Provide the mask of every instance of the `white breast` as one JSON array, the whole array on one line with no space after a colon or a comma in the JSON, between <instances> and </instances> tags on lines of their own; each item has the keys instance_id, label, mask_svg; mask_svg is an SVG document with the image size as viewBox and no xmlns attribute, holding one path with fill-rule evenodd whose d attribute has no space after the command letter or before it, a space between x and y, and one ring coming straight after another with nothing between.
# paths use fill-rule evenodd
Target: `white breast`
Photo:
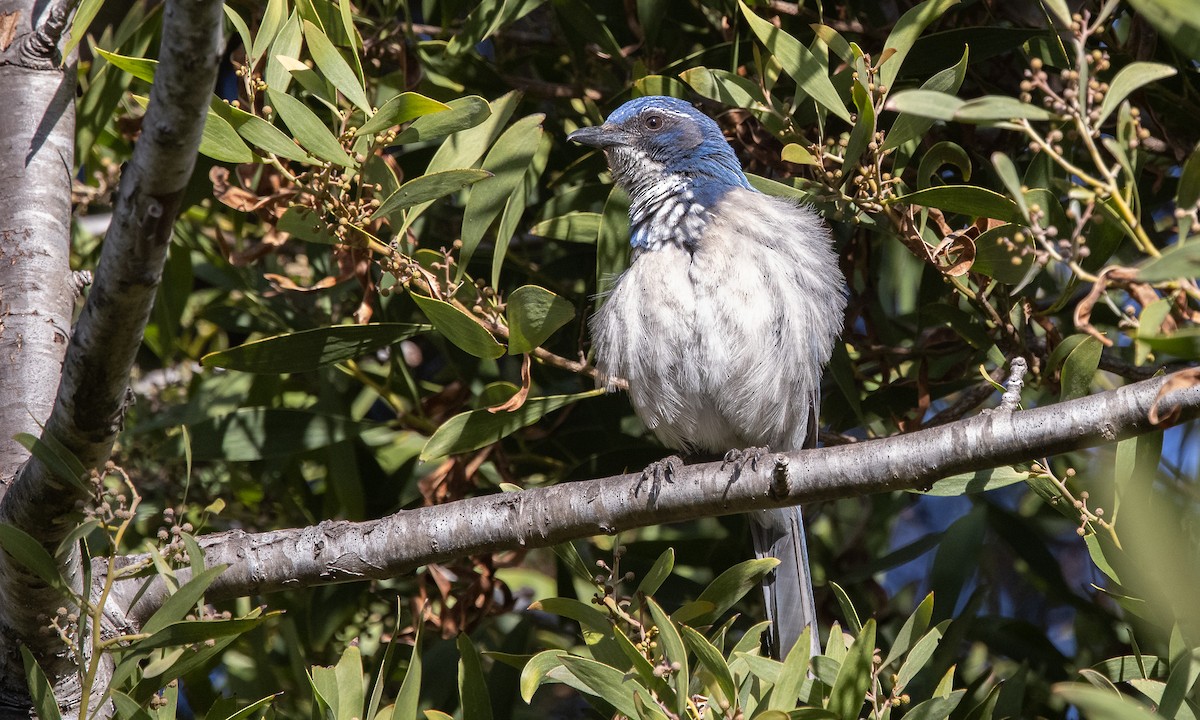
<instances>
[{"instance_id":1,"label":"white breast","mask_svg":"<svg viewBox=\"0 0 1200 720\"><path fill-rule=\"evenodd\" d=\"M694 253L670 242L638 256L591 323L597 362L602 373L627 379L633 404L639 416L666 446L687 451L723 452L731 448L765 444L781 450L801 447L806 436L809 411L818 392L821 371L841 330L845 301L844 285L824 226L814 214L789 202L750 191L734 190L724 196L713 212Z\"/></svg>"}]
</instances>

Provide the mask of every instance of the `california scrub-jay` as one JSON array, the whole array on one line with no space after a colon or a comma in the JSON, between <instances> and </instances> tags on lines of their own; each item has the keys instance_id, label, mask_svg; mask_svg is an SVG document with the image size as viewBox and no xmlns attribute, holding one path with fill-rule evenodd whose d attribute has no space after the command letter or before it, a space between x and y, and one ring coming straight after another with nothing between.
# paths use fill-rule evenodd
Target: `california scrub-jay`
<instances>
[{"instance_id":1,"label":"california scrub-jay","mask_svg":"<svg viewBox=\"0 0 1200 720\"><path fill-rule=\"evenodd\" d=\"M632 260L590 325L598 368L603 377L626 379L635 412L665 445L685 453L725 453L743 460L761 455L765 445L779 452L815 446L821 372L842 329L847 294L826 226L812 211L793 202L754 191L717 124L685 101L655 95L626 102L601 125L577 130L567 139L604 150L614 179L630 196ZM780 558L781 564L764 580L764 598L771 629L766 639L771 655L782 659L810 624L814 651L819 651L813 595L800 507L753 512L751 525L756 556Z\"/></svg>"}]
</instances>

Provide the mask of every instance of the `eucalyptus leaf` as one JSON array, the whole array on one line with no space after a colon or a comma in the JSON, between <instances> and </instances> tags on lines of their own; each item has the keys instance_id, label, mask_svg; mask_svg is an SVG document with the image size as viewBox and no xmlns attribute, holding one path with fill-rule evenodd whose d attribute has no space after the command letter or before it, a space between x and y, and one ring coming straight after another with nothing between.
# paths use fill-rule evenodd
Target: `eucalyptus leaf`
<instances>
[{"instance_id":1,"label":"eucalyptus leaf","mask_svg":"<svg viewBox=\"0 0 1200 720\"><path fill-rule=\"evenodd\" d=\"M760 17L742 0L738 0L738 6L753 32L782 65L784 69L809 96L822 108L849 122L850 115L828 76L826 66L815 57L799 40Z\"/></svg>"},{"instance_id":2,"label":"eucalyptus leaf","mask_svg":"<svg viewBox=\"0 0 1200 720\"><path fill-rule=\"evenodd\" d=\"M303 34L312 57L323 76L333 84L349 101L369 115L373 112L363 86L361 77L350 66L323 31L305 19L302 26Z\"/></svg>"},{"instance_id":3,"label":"eucalyptus leaf","mask_svg":"<svg viewBox=\"0 0 1200 720\"><path fill-rule=\"evenodd\" d=\"M470 411L455 416L440 426L430 438L421 453L421 458L426 461L457 453L473 451L499 441L519 429L532 424L548 413L584 399L603 394L603 389L568 395L537 397L529 398L518 410L493 413L486 409Z\"/></svg>"},{"instance_id":4,"label":"eucalyptus leaf","mask_svg":"<svg viewBox=\"0 0 1200 720\"><path fill-rule=\"evenodd\" d=\"M354 167L355 163L346 153L338 141L320 118L301 101L285 93L268 89L268 96L271 104L302 146L318 158L347 168Z\"/></svg>"},{"instance_id":5,"label":"eucalyptus leaf","mask_svg":"<svg viewBox=\"0 0 1200 720\"><path fill-rule=\"evenodd\" d=\"M373 116L356 131L357 136L377 133L394 126L401 125L419 118L451 110L451 106L413 92L403 92L391 98L383 104Z\"/></svg>"},{"instance_id":6,"label":"eucalyptus leaf","mask_svg":"<svg viewBox=\"0 0 1200 720\"><path fill-rule=\"evenodd\" d=\"M575 309L572 303L539 286L527 285L514 290L508 297L506 312L509 329L509 354L527 353L538 347L556 331L575 317Z\"/></svg>"},{"instance_id":7,"label":"eucalyptus leaf","mask_svg":"<svg viewBox=\"0 0 1200 720\"><path fill-rule=\"evenodd\" d=\"M413 294L412 298L441 334L461 349L477 357L484 358L495 358L505 354L505 348L474 318L453 305L444 301Z\"/></svg>"},{"instance_id":8,"label":"eucalyptus leaf","mask_svg":"<svg viewBox=\"0 0 1200 720\"><path fill-rule=\"evenodd\" d=\"M404 323L377 323L364 325L347 325L308 329L248 342L236 347L211 353L201 358L204 367L218 367L246 372L269 374L308 372L324 366L355 358L432 329L431 325Z\"/></svg>"},{"instance_id":9,"label":"eucalyptus leaf","mask_svg":"<svg viewBox=\"0 0 1200 720\"><path fill-rule=\"evenodd\" d=\"M407 181L383 201L375 211L376 215L394 220L396 213L414 206L443 197L480 181L494 176L490 171L478 169L458 169L430 173Z\"/></svg>"}]
</instances>

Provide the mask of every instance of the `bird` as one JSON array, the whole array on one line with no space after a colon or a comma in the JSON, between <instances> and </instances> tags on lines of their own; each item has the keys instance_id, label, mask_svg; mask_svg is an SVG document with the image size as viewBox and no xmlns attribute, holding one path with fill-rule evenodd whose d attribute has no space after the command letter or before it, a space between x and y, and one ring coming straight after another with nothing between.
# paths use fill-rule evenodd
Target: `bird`
<instances>
[{"instance_id":1,"label":"bird","mask_svg":"<svg viewBox=\"0 0 1200 720\"><path fill-rule=\"evenodd\" d=\"M761 193L752 186L716 122L683 99L649 95L624 102L599 125L580 127L567 140L603 150L614 182L629 194L631 260L589 322L597 372L612 391L624 380L635 412L662 444L685 455L722 454L730 462L756 461L768 450L787 451L816 446L821 375L842 330L847 291L828 228L815 212L799 202ZM820 652L802 511L796 506L752 512L750 525L756 557L776 557L781 561L763 580L768 629L763 636L764 650L782 660L810 625L811 653ZM665 468L667 481L681 460L674 455Z\"/></svg>"}]
</instances>

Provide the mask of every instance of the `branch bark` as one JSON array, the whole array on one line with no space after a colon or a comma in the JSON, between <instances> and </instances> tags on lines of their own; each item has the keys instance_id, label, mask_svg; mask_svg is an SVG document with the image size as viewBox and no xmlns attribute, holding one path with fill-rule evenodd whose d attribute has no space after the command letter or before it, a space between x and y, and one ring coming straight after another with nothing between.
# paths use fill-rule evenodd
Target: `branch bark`
<instances>
[{"instance_id":1,"label":"branch bark","mask_svg":"<svg viewBox=\"0 0 1200 720\"><path fill-rule=\"evenodd\" d=\"M222 9L219 0L173 0L166 5L158 71L133 157L124 170L113 219L106 235L95 280L67 348L58 391L42 436L54 439L89 468L100 468L109 458L124 414L129 376L152 307L183 192L192 173L220 56ZM49 621L49 613L62 604L61 596L5 554L0 554L0 679L0 692L24 693L18 642L30 646L55 687L57 699L69 713L77 710L81 691L75 661L54 635L39 632ZM0 520L24 530L52 553L78 520L75 502L86 498L86 490L53 475L49 468L35 457L28 460L0 501ZM73 143L73 67L49 73L55 86L51 111L35 108L20 117L49 122L61 131L56 183L40 189L54 199L30 200L31 206L53 209L60 246L69 238L71 154ZM66 19L64 3L52 3L55 9L21 47L54 55ZM60 569L69 582L79 584L79 554L69 552ZM40 364L51 376L38 379L53 388L58 362ZM57 279L69 299L69 272L64 262ZM4 95L21 103L21 91ZM42 279L42 284L55 284L55 278Z\"/></svg>"},{"instance_id":2,"label":"branch bark","mask_svg":"<svg viewBox=\"0 0 1200 720\"><path fill-rule=\"evenodd\" d=\"M259 533L233 531L200 538L209 565L228 564L205 596L214 600L324 584L395 576L424 564L516 547L542 547L573 539L662 523L888 491L922 488L945 476L1000 466L1094 446L1159 429L1147 417L1157 400L1159 413L1177 423L1200 416L1200 386L1189 386L1158 397L1169 377L1152 379L1082 399L1024 411L995 410L958 422L885 439L777 455L771 467L743 468L739 474L715 462L684 467L671 483L655 487L638 473L489 496L400 512L383 519L364 522L326 521L314 526ZM167 598L161 581L150 588L129 611L129 620L140 625ZM140 587L140 582L128 584L131 597Z\"/></svg>"}]
</instances>

